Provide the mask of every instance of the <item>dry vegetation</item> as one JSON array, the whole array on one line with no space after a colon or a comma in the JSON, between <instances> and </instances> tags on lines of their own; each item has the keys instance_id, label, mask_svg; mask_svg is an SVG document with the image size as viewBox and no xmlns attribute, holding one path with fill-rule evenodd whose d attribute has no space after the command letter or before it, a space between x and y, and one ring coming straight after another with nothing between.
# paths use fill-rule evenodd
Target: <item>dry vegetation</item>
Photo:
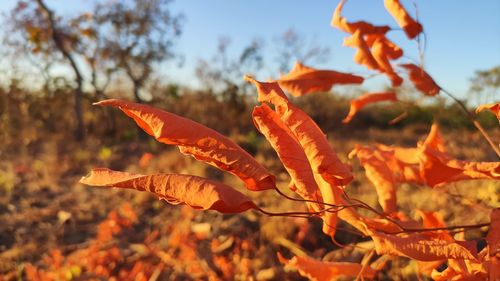
<instances>
[{"instance_id":1,"label":"dry vegetation","mask_svg":"<svg viewBox=\"0 0 500 281\"><path fill-rule=\"evenodd\" d=\"M221 42L212 62L201 60L196 73L207 89L197 93L177 85L163 85L154 79L153 65L175 57L171 49L173 40L180 35L181 16L169 14L168 0L119 2L95 6L93 13L70 18L59 17L41 0L19 2L10 15L13 31L21 32L10 43L16 52L27 53L44 75L45 84L41 90L26 90L28 82L15 77L0 92L0 280L301 280L309 274L319 274L324 279L337 278L337 273L322 275L320 269L353 268L350 276L380 280L425 280L445 273L458 280L496 279L495 265L500 261L498 223L489 219L500 210L500 187L498 165L500 131L497 118L489 112L471 114L460 100L449 106L443 96L455 97L441 88L419 65L393 63L403 56L403 51L384 35L393 28L362 22L350 22L342 16L343 0L335 10L331 25L348 34L344 45L356 49L355 62L387 77L391 84L384 92L366 93L350 101L342 95L329 93L334 84L362 84L366 77L328 70L319 70L297 63L289 73L268 84L244 77L258 88L258 99L240 77L246 72L262 68L261 46L255 41L244 49L239 59L228 58L227 42ZM95 166L141 174L174 173L194 175L221 182L241 192L254 209L231 215L210 211L202 212L186 206L172 206L145 192L85 187L77 181ZM227 136L253 156L257 161L239 150L225 152L214 144L223 139L210 131L181 133L179 146L194 148L190 153L215 164L210 166L148 137L130 120L111 108L93 107L91 103L110 97L124 97L122 93L109 86L114 78L129 80L135 101L145 103L141 93L145 88L155 93L149 104L198 122ZM375 176L369 173L361 156L348 157L351 151L365 145L381 144L408 148L425 139L432 124L440 124L443 142L436 132L433 145L419 144L398 172L386 170ZM416 40L421 51L422 24L410 17L397 0L385 0L386 8L410 40ZM495 68L475 76L474 89L479 92L499 88L493 80L499 69ZM300 36L289 30L283 38L281 69L296 55L285 49L300 46ZM65 63L74 74L73 84L67 77L50 77L50 67ZM264 188L259 177L244 173L241 162L262 169L265 179L277 178ZM297 271L299 257L316 259L317 268ZM435 184L428 175L453 170L458 172ZM228 213L240 212L229 207L193 205ZM297 161L293 167L277 157L275 150ZM166 117L137 123L163 126ZM185 180L174 195L185 194L191 183ZM318 48L311 58L321 58L329 50ZM307 205L290 199L299 195L310 200ZM470 247L450 252L451 247L467 242ZM365 104L390 100L391 104L376 104L360 110ZM420 94L435 101L422 106ZM132 103L114 101L121 110ZM390 203L381 203L382 195L391 195ZM389 250L380 247L375 238L387 243ZM298 186L297 182L308 179L311 186ZM197 193L189 199L208 202ZM412 91L403 87L403 80L413 84ZM409 240L391 246L390 239ZM325 140L309 115L327 135ZM270 189L251 193L249 181L255 189ZM208 140L206 151L197 143ZM297 194L288 188L292 178ZM353 115L359 109L351 123L343 117ZM197 140L186 145L181 140L190 138ZM323 140L322 149L310 148ZM74 62L78 58L89 64L84 66ZM277 145L280 133L286 145ZM186 201L163 193L164 198ZM146 110L144 105L136 104L138 112ZM288 101L280 86L292 96ZM492 163L459 162L453 159ZM86 91L84 86L92 86L92 94ZM334 204L336 210L322 208ZM220 170L228 170L241 178L234 176ZM92 80L85 81L85 70ZM148 118L159 112L152 109ZM239 161L226 160L236 155ZM484 180L462 180L477 177ZM254 128L254 123L267 139Z\"/></svg>"},{"instance_id":2,"label":"dry vegetation","mask_svg":"<svg viewBox=\"0 0 500 281\"><path fill-rule=\"evenodd\" d=\"M64 98L32 101L21 93L8 93L2 99L18 97L17 103L11 100L2 115L3 146L0 174L0 208L1 212L0 239L0 273L8 280L40 277L43 272L50 272L55 279L72 279L81 280L98 276L115 276L119 279L133 276L142 274L163 279L180 279L193 280L217 278L247 280L251 279L266 280L300 279L297 273L285 271L276 257L276 251L288 256L304 252L313 257L331 260L358 261L365 253L349 247L339 249L322 233L320 219L280 218L266 217L251 211L238 215L223 215L213 212L194 211L186 207L172 207L147 194L130 191L107 191L85 187L77 183L80 177L96 166L143 173L174 172L198 175L222 181L250 195L261 207L276 211L305 210L303 205L285 200L272 191L248 193L236 178L179 153L177 149L149 140L138 140L134 123L119 114L115 116L119 131L106 132L104 112L96 106L87 117L91 124L87 141L80 143L71 141L70 119L64 117L69 107ZM500 206L500 183L493 181L458 182L439 189L430 189L404 183L398 191L399 205L404 212L417 219L415 210L439 211L451 226L465 221L472 223L488 221L488 209ZM368 128L354 124L342 127L340 121L347 111L347 103L323 92L301 101L300 106L308 111L326 131L332 145L344 161L355 144L379 143L411 146L426 135L429 124L418 123L395 127L388 126ZM280 188L285 191L289 178L271 147L249 124L239 126L239 131L230 131L234 124L222 114L226 105L213 99L208 95L186 95L176 100L157 101L162 105L229 134L277 176ZM452 154L462 159L483 160L495 159L478 132L462 128L445 128L443 134ZM351 160L356 178L348 193L376 207L376 193L355 160ZM418 278L415 262L406 259L387 266L388 270L380 275L380 279L405 280ZM360 237L341 230L335 238L343 244L356 243ZM467 232L467 238L484 237L485 228ZM382 109L364 111L366 120ZM237 120L250 120L248 110L239 115ZM499 128L492 128L491 132L496 139L500 138ZM320 108L314 100L331 100ZM188 107L189 104L205 104L203 107ZM123 215L122 206L129 208ZM119 229L110 230L116 223Z\"/></svg>"}]
</instances>

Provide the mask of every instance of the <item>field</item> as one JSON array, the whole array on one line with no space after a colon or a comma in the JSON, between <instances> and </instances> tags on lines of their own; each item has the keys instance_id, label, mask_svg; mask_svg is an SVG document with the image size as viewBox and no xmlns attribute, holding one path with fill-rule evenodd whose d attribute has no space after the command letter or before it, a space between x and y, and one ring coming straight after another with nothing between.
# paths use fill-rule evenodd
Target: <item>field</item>
<instances>
[{"instance_id":1,"label":"field","mask_svg":"<svg viewBox=\"0 0 500 281\"><path fill-rule=\"evenodd\" d=\"M81 143L72 141L71 131L62 129L68 124L54 124L58 127L49 130L43 123L35 132L28 125L6 130L17 130L3 147L0 174L0 212L1 216L0 235L0 272L6 280L14 280L27 273L36 274L45 271L61 278L83 280L97 276L96 272L107 272L114 276L136 276L132 280L179 279L186 280L214 279L259 280L301 280L300 274L287 269L278 261L277 252L287 257L304 254L324 260L359 262L366 253L362 246L355 248L351 246L339 247L321 232L321 220L283 217L270 217L251 211L235 215L224 215L211 211L197 211L185 206L172 206L147 193L124 190L107 190L83 186L77 181L94 167L108 167L113 169L147 174L172 172L202 176L222 181L248 195L262 208L276 212L306 210L304 203L285 200L274 191L248 192L237 178L180 153L177 148L146 139L138 138L133 122L115 112L120 131L110 135L98 127ZM483 180L458 182L436 189L403 183L397 190L399 209L418 221L416 210L435 211L442 215L448 225L473 224L489 221L489 209L500 206L500 182ZM338 122L347 110L346 102L339 104L340 112L318 111L314 104L305 102L301 105L319 120L333 119L337 124L319 122L320 127L331 128L326 131L329 141L341 159L351 164L355 175L355 180L346 190L351 197L359 199L378 209L377 194L356 159L348 160L346 155L358 144L378 143L410 147L426 136L430 125L416 123L398 127L369 128L359 125L343 125ZM227 133L277 176L280 189L293 196L287 188L289 178L271 147L255 129L243 129L247 131ZM451 154L460 159L488 160L495 159L478 132L465 128L459 129L444 127L443 135ZM408 259L399 259L388 263L379 275L380 280L426 280L418 272L416 262ZM362 245L370 240L352 233L353 229L343 223L336 235L336 240L343 245ZM201 122L215 117L210 112L220 112L225 104L207 100L203 104L214 104L206 109L188 112L190 117ZM466 239L482 238L486 235L486 228L466 232ZM27 115L17 115L15 122L22 124L34 123L31 113ZM496 140L500 138L500 131L496 128L490 130ZM102 112L94 110L95 120L100 120ZM227 125L214 119L213 123L223 128ZM376 115L380 108L364 113ZM323 94L314 95L312 100L321 99ZM249 117L242 113L241 120Z\"/></svg>"}]
</instances>

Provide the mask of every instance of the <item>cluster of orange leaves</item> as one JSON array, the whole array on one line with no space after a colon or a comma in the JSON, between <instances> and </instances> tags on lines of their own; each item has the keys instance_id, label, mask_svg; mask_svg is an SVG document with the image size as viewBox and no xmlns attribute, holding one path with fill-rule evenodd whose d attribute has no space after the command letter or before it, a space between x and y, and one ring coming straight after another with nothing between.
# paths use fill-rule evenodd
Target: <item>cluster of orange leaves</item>
<instances>
[{"instance_id":1,"label":"cluster of orange leaves","mask_svg":"<svg viewBox=\"0 0 500 281\"><path fill-rule=\"evenodd\" d=\"M407 257L419 261L422 273L436 280L482 280L486 278L493 280L500 278L500 234L500 209L492 210L486 247L478 252L475 241L464 241L463 237L453 237L446 229L445 223L438 213L420 212L423 224L408 218L397 209L396 192L398 184L407 182L435 188L456 181L478 179L500 180L500 162L472 162L455 159L447 151L437 125L433 126L427 138L411 148L380 145L370 146L357 146L350 154L351 158L356 156L365 170L367 177L375 187L383 214L360 202L355 203L343 191L354 178L350 165L340 160L322 131L311 118L289 100L282 88L297 97L318 91L327 91L335 84L362 84L363 77L331 70L319 70L297 63L291 71L276 81L260 82L249 76L244 77L257 88L259 105L255 107L252 116L255 126L271 144L291 178L289 188L305 201L309 210L308 215L320 217L323 221L323 232L334 239L338 220L348 223L362 235L372 238L375 252L379 255ZM251 192L276 189L276 177L234 142L213 130L191 120L145 105L119 100L104 100L97 105L116 107L130 117L147 133L160 142L177 146L181 152L237 176ZM196 209L214 210L224 213L237 213L252 209L270 215L244 194L225 184L196 176L175 174L140 175L100 168L94 170L80 182L94 186L126 188L150 192L171 204L186 204ZM391 28L387 26L376 26L363 21L349 22L340 15L346 0L342 0L335 10L332 21L333 26L351 35L343 44L357 49L354 61L388 76L394 86L400 86L403 80L395 71L390 61L401 57L404 51L384 36ZM280 256L280 262L297 269L301 274L314 280L330 280L342 275L371 279L381 268L369 259L363 263L323 262L307 257L294 257L288 260ZM416 38L423 30L421 24L414 20L397 0L384 0L386 8L410 39ZM437 95L441 89L421 67L413 64L400 64L402 68L407 70L409 79L419 91L428 96ZM362 107L372 102L397 100L395 93L369 93L352 101L350 111L343 123L348 123ZM361 215L354 207L364 207L376 212L379 217L373 218ZM480 106L479 111L486 108L498 115L499 105ZM436 270L444 262L448 267L442 272Z\"/></svg>"}]
</instances>

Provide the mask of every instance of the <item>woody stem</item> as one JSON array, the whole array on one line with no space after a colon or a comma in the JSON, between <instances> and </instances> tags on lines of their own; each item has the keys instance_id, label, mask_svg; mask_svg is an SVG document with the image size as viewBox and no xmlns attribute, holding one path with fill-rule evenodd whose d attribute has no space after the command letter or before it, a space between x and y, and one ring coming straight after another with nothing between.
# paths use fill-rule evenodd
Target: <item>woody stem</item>
<instances>
[{"instance_id":1,"label":"woody stem","mask_svg":"<svg viewBox=\"0 0 500 281\"><path fill-rule=\"evenodd\" d=\"M466 114L467 116L483 136L490 146L495 152L500 159L500 149L497 144L495 144L484 128L482 126L476 119L474 115L466 108L465 104L449 92L441 87L440 87L442 92L454 100Z\"/></svg>"}]
</instances>

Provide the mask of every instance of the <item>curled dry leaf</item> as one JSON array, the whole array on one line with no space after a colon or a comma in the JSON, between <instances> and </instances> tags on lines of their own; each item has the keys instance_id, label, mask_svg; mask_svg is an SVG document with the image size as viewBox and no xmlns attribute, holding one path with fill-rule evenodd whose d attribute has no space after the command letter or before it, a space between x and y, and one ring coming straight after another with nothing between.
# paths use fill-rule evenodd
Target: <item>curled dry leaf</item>
<instances>
[{"instance_id":1,"label":"curled dry leaf","mask_svg":"<svg viewBox=\"0 0 500 281\"><path fill-rule=\"evenodd\" d=\"M478 179L489 179L500 180L500 162L477 162L465 161L452 158L448 155L428 147L422 146L419 153L420 163L420 173L422 178L426 184L432 187L438 187L456 181Z\"/></svg>"},{"instance_id":2,"label":"curled dry leaf","mask_svg":"<svg viewBox=\"0 0 500 281\"><path fill-rule=\"evenodd\" d=\"M423 142L423 146L434 149L436 151L442 153L446 153L446 149L444 141L440 132L439 126L437 123L433 123L429 132L427 136Z\"/></svg>"},{"instance_id":3,"label":"curled dry leaf","mask_svg":"<svg viewBox=\"0 0 500 281\"><path fill-rule=\"evenodd\" d=\"M348 114L342 121L344 124L349 123L356 114L360 110L367 105L373 103L385 101L397 101L396 94L392 92L384 92L382 93L368 93L361 96L356 99L352 100L350 104L350 109Z\"/></svg>"},{"instance_id":4,"label":"curled dry leaf","mask_svg":"<svg viewBox=\"0 0 500 281\"><path fill-rule=\"evenodd\" d=\"M435 82L430 75L425 72L422 68L413 64L403 64L399 66L404 68L408 71L410 80L416 88L426 96L435 96L440 92L440 88Z\"/></svg>"},{"instance_id":5,"label":"curled dry leaf","mask_svg":"<svg viewBox=\"0 0 500 281\"><path fill-rule=\"evenodd\" d=\"M488 280L486 270L481 263L473 260L459 260L449 259L448 262L448 267L444 271L440 272L438 270L434 269L431 274L431 278L436 281L449 281L447 280L455 281L464 280L477 281ZM496 279L488 279L491 280L498 280Z\"/></svg>"},{"instance_id":6,"label":"curled dry leaf","mask_svg":"<svg viewBox=\"0 0 500 281\"><path fill-rule=\"evenodd\" d=\"M302 148L290 129L283 124L278 114L271 109L267 104L263 104L254 108L252 115L256 128L263 134L277 153L286 170L287 170L292 179L292 186L297 189L295 190L302 198L310 200L318 200L317 194L318 190L312 171L307 158Z\"/></svg>"},{"instance_id":7,"label":"curled dry leaf","mask_svg":"<svg viewBox=\"0 0 500 281\"><path fill-rule=\"evenodd\" d=\"M439 127L435 123L432 127L426 139L418 144L417 148L408 148L389 146L379 144L374 148L364 148L366 149L376 151L377 155L387 166L392 173L394 178L397 183L412 183L422 185L427 185L433 187L438 187L455 181L479 179L491 179L496 180L500 179L500 162L479 162L465 161L452 158L446 151L446 147L439 131ZM356 149L351 154L356 155Z\"/></svg>"},{"instance_id":8,"label":"curled dry leaf","mask_svg":"<svg viewBox=\"0 0 500 281\"><path fill-rule=\"evenodd\" d=\"M368 34L364 36L365 40L365 41L371 49L378 40L379 44L383 45L383 51L385 55L388 59L393 60L395 60L403 56L403 50L384 35L382 34Z\"/></svg>"},{"instance_id":9,"label":"curled dry leaf","mask_svg":"<svg viewBox=\"0 0 500 281\"><path fill-rule=\"evenodd\" d=\"M347 0L341 0L334 11L331 22L331 26L335 27L342 31L352 34L358 30L359 30L364 34L385 34L390 30L390 26L376 26L372 24L365 21L348 22L341 14L344 5Z\"/></svg>"},{"instance_id":10,"label":"curled dry leaf","mask_svg":"<svg viewBox=\"0 0 500 281\"><path fill-rule=\"evenodd\" d=\"M437 268L446 261L446 260L423 262L418 262L419 270L422 274L432 276L433 280L484 280L486 276L486 270L480 260L481 259L478 254L478 259L470 260L466 260L448 259L447 267L444 271L438 272ZM433 212L425 212L417 209L417 213L422 217L424 228L435 228L446 227L443 218L439 213ZM440 231L426 232L422 234L430 238L445 241L456 241L446 230L438 230Z\"/></svg>"},{"instance_id":11,"label":"curled dry leaf","mask_svg":"<svg viewBox=\"0 0 500 281\"><path fill-rule=\"evenodd\" d=\"M370 51L370 49L363 36L364 34L357 30L349 37L344 39L343 45L357 49L353 59L357 63L366 67L371 70L379 70L380 67Z\"/></svg>"},{"instance_id":12,"label":"curled dry leaf","mask_svg":"<svg viewBox=\"0 0 500 281\"><path fill-rule=\"evenodd\" d=\"M500 255L500 208L496 208L491 211L490 218L490 229L486 238L486 239L488 243L489 255L492 257L496 255Z\"/></svg>"},{"instance_id":13,"label":"curled dry leaf","mask_svg":"<svg viewBox=\"0 0 500 281\"><path fill-rule=\"evenodd\" d=\"M255 85L258 90L258 101L264 103L270 103L275 106L276 112L285 126L289 128L292 133L299 143L306 156L313 173L324 203L333 204L346 204L342 199L342 190L338 187L348 184L353 178L350 167L339 160L324 134L314 121L304 112L293 105L286 97L277 82L260 82L247 75L245 79ZM332 237L334 236L337 219L337 213L333 212L326 212L323 217L324 222L323 231ZM338 215L364 233L363 225L359 224L359 215L350 208L338 212Z\"/></svg>"},{"instance_id":14,"label":"curled dry leaf","mask_svg":"<svg viewBox=\"0 0 500 281\"><path fill-rule=\"evenodd\" d=\"M348 73L344 73L331 70L318 70L304 65L297 61L294 67L288 74L282 76L278 81L279 85L289 92L294 96L302 96L311 93L316 92L329 91L334 85L355 84L362 84L365 78Z\"/></svg>"},{"instance_id":15,"label":"curled dry leaf","mask_svg":"<svg viewBox=\"0 0 500 281\"><path fill-rule=\"evenodd\" d=\"M386 163L395 175L396 179L398 183L411 183L423 185L425 184L423 180L420 175L419 164L418 152L417 148L412 148L389 146L379 144L375 147L385 159Z\"/></svg>"},{"instance_id":16,"label":"curled dry leaf","mask_svg":"<svg viewBox=\"0 0 500 281\"><path fill-rule=\"evenodd\" d=\"M394 88L402 84L403 80L394 70L389 60L389 53L393 50L387 47L385 42L377 38L373 43L371 51L373 56L379 67L379 71L385 74L391 81Z\"/></svg>"},{"instance_id":17,"label":"curled dry leaf","mask_svg":"<svg viewBox=\"0 0 500 281\"><path fill-rule=\"evenodd\" d=\"M196 176L176 174L165 174L143 175L115 171L104 168L93 169L89 175L81 179L79 183L94 186L124 188L150 192L171 204L186 204L196 209L210 210L214 210L224 213L239 213L256 207L252 200L243 194L224 184Z\"/></svg>"},{"instance_id":18,"label":"curled dry leaf","mask_svg":"<svg viewBox=\"0 0 500 281\"><path fill-rule=\"evenodd\" d=\"M438 228L447 227L441 214L436 212L427 212L417 209L416 212L422 219L424 229L425 228ZM427 232L422 233L430 238L434 238L447 241L454 241L454 238L445 230L437 230L439 231Z\"/></svg>"},{"instance_id":19,"label":"curled dry leaf","mask_svg":"<svg viewBox=\"0 0 500 281\"><path fill-rule=\"evenodd\" d=\"M379 255L385 254L399 256L405 256L420 261L431 261L447 259L476 259L477 252L474 241L453 241L435 240L427 238L425 235L419 234L412 234L394 235L373 231L370 235L374 241L376 250Z\"/></svg>"},{"instance_id":20,"label":"curled dry leaf","mask_svg":"<svg viewBox=\"0 0 500 281\"><path fill-rule=\"evenodd\" d=\"M491 104L485 104L481 105L476 109L476 113L478 113L486 109L487 110L491 111L494 115L495 114L500 124L500 103L493 103Z\"/></svg>"},{"instance_id":21,"label":"curled dry leaf","mask_svg":"<svg viewBox=\"0 0 500 281\"><path fill-rule=\"evenodd\" d=\"M413 39L423 31L422 25L413 19L402 5L399 0L384 0L384 4L386 9L396 21L399 26L404 30L406 34L409 39Z\"/></svg>"},{"instance_id":22,"label":"curled dry leaf","mask_svg":"<svg viewBox=\"0 0 500 281\"><path fill-rule=\"evenodd\" d=\"M365 278L372 279L375 277L376 271L372 268L368 266L364 267L360 263L340 262L324 262L308 257L294 256L292 259L288 260L278 253L278 258L283 265L297 270L301 276L311 279L309 280L324 281L335 280L342 277L355 277L359 275Z\"/></svg>"},{"instance_id":23,"label":"curled dry leaf","mask_svg":"<svg viewBox=\"0 0 500 281\"><path fill-rule=\"evenodd\" d=\"M258 90L258 101L270 103L274 105L278 114L283 122L291 131L299 142L304 151L314 173L321 174L327 181L339 186L348 184L353 178L350 166L340 161L332 147L330 145L325 135L311 117L301 110L293 105L286 97L284 93L276 82L260 82L247 75L245 79L255 85Z\"/></svg>"},{"instance_id":24,"label":"curled dry leaf","mask_svg":"<svg viewBox=\"0 0 500 281\"><path fill-rule=\"evenodd\" d=\"M359 160L365 171L367 177L376 189L379 204L381 205L385 213L393 213L397 211L396 196L396 180L393 172L387 165L385 160L379 152L369 147L356 145L356 147L350 154L350 159L355 154Z\"/></svg>"},{"instance_id":25,"label":"curled dry leaf","mask_svg":"<svg viewBox=\"0 0 500 281\"><path fill-rule=\"evenodd\" d=\"M96 105L117 107L130 117L147 133L160 142L167 144L177 145L182 153L191 155L197 159L229 172L239 177L246 185L247 189L257 191L275 188L275 177L261 165L249 154L239 146L228 138L213 130L193 121L159 109L146 105L121 100L111 99L96 103Z\"/></svg>"},{"instance_id":26,"label":"curled dry leaf","mask_svg":"<svg viewBox=\"0 0 500 281\"><path fill-rule=\"evenodd\" d=\"M486 238L488 245L488 254L490 258L489 267L489 280L500 280L500 208L496 208L491 211L490 220L490 229Z\"/></svg>"}]
</instances>

